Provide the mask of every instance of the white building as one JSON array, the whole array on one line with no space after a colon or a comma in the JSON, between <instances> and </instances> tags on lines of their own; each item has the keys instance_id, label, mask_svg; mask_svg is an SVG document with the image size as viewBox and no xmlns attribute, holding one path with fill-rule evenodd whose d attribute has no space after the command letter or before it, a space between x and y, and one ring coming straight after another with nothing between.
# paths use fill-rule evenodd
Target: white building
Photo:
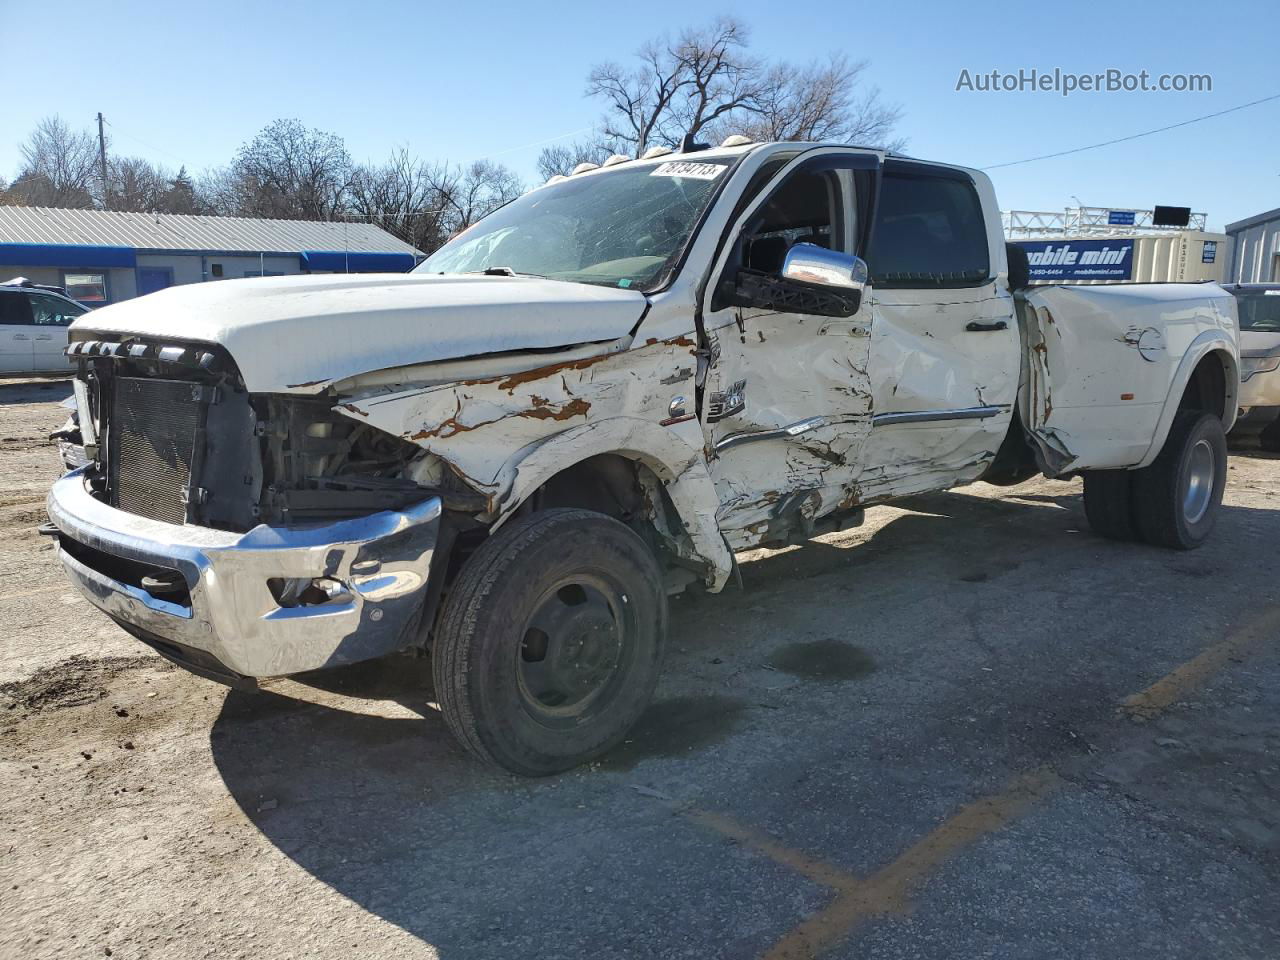
<instances>
[{"instance_id":1,"label":"white building","mask_svg":"<svg viewBox=\"0 0 1280 960\"><path fill-rule=\"evenodd\" d=\"M1262 282L1280 282L1280 207L1225 226L1226 233L1234 239L1234 254L1228 278L1229 282L1253 283Z\"/></svg>"}]
</instances>

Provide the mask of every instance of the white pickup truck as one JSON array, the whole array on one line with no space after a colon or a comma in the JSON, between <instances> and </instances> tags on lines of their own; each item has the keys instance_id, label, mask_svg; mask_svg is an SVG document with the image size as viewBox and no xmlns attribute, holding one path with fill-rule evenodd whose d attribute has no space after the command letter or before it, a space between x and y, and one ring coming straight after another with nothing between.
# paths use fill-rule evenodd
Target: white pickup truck
<instances>
[{"instance_id":1,"label":"white pickup truck","mask_svg":"<svg viewBox=\"0 0 1280 960\"><path fill-rule=\"evenodd\" d=\"M1210 534L1222 495L1239 379L1235 300L1215 284L1025 287L1026 265L1006 249L992 185L982 172L843 146L775 142L611 161L534 189L455 238L408 275L275 277L179 287L93 312L70 331L87 465L55 483L47 504L67 572L89 600L138 638L198 673L238 684L400 652L430 652L437 701L450 728L476 756L521 774L550 774L598 756L621 739L651 699L664 647L668 594L698 582L717 592L735 575L735 551L794 542L857 523L867 505L981 480L1010 485L1034 475L1083 476L1087 517L1100 535L1190 549Z\"/></svg>"}]
</instances>

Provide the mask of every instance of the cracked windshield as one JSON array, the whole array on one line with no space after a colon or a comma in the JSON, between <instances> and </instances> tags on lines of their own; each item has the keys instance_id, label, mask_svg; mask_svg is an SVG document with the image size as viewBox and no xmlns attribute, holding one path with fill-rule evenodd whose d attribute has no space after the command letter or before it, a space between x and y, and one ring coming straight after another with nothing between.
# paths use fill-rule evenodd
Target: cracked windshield
<instances>
[{"instance_id":1,"label":"cracked windshield","mask_svg":"<svg viewBox=\"0 0 1280 960\"><path fill-rule=\"evenodd\" d=\"M506 205L445 245L415 270L422 273L473 273L488 270L508 270L515 274L648 291L663 284L729 165L724 162L673 161L570 179L532 191Z\"/></svg>"}]
</instances>

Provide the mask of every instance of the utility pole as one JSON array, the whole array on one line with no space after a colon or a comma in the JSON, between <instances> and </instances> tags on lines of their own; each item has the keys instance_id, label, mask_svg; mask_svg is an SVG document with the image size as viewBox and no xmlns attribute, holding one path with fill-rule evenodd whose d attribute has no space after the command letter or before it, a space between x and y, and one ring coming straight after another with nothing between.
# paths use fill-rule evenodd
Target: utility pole
<instances>
[{"instance_id":1,"label":"utility pole","mask_svg":"<svg viewBox=\"0 0 1280 960\"><path fill-rule=\"evenodd\" d=\"M104 209L109 207L107 166L104 127L104 118L102 112L97 112L97 118L99 141L99 166L102 185Z\"/></svg>"}]
</instances>

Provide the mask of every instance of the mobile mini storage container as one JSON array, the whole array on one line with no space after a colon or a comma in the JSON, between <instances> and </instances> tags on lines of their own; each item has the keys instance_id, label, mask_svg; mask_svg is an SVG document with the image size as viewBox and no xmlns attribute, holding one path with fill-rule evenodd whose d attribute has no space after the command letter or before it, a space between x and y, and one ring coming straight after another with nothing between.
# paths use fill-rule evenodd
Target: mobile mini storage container
<instances>
[{"instance_id":1,"label":"mobile mini storage container","mask_svg":"<svg viewBox=\"0 0 1280 960\"><path fill-rule=\"evenodd\" d=\"M1231 240L1226 235L1192 230L1155 234L1067 236L1037 239L1022 239L1013 241L1027 251L1032 283L1078 284L1223 281L1230 258Z\"/></svg>"}]
</instances>

